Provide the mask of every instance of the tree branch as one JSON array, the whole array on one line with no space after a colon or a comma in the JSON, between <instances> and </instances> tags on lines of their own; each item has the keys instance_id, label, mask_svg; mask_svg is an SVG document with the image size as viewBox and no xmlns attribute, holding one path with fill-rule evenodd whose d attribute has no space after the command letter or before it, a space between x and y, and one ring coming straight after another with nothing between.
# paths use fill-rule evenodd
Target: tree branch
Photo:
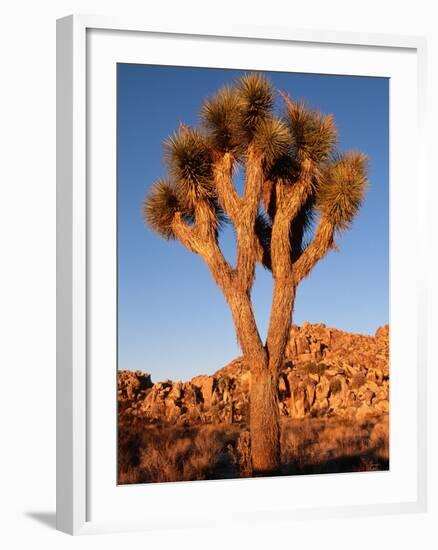
<instances>
[{"instance_id":1,"label":"tree branch","mask_svg":"<svg viewBox=\"0 0 438 550\"><path fill-rule=\"evenodd\" d=\"M269 358L269 367L274 375L281 368L285 349L288 341L296 289L301 280L308 275L316 263L334 246L333 242L335 227L322 215L313 240L296 261L292 262L290 251L290 221L297 214L309 195L305 184L295 186L295 196L293 200L279 193L279 208L274 221L272 243L271 242L274 280L273 300L266 344ZM292 218L286 218L290 214Z\"/></svg>"},{"instance_id":2,"label":"tree branch","mask_svg":"<svg viewBox=\"0 0 438 550\"><path fill-rule=\"evenodd\" d=\"M213 164L213 176L220 205L232 221L236 224L237 217L239 212L241 200L235 188L232 176L233 166L233 160L230 153L225 153L218 158Z\"/></svg>"},{"instance_id":3,"label":"tree branch","mask_svg":"<svg viewBox=\"0 0 438 550\"><path fill-rule=\"evenodd\" d=\"M312 242L308 246L303 252L293 265L294 284L297 285L308 275L317 262L323 258L330 249L334 248L334 237L335 227L328 218L322 216L320 220Z\"/></svg>"},{"instance_id":4,"label":"tree branch","mask_svg":"<svg viewBox=\"0 0 438 550\"><path fill-rule=\"evenodd\" d=\"M295 287L292 273L289 273L284 276L275 278L274 285L273 296L270 319L266 344L269 360L269 368L274 375L278 375L283 362L285 350L289 339L290 327L295 297Z\"/></svg>"},{"instance_id":5,"label":"tree branch","mask_svg":"<svg viewBox=\"0 0 438 550\"><path fill-rule=\"evenodd\" d=\"M238 288L233 287L223 292L230 307L234 323L239 344L245 357L250 362L249 366L252 370L267 367L267 359L266 352L259 334L252 307L249 293L243 292Z\"/></svg>"},{"instance_id":6,"label":"tree branch","mask_svg":"<svg viewBox=\"0 0 438 550\"><path fill-rule=\"evenodd\" d=\"M194 253L199 254L200 252L201 244L197 235L195 227L188 225L184 220L180 211L175 213L171 226L176 238L190 251Z\"/></svg>"},{"instance_id":7,"label":"tree branch","mask_svg":"<svg viewBox=\"0 0 438 550\"><path fill-rule=\"evenodd\" d=\"M270 371L277 376L281 366L288 340L296 287L294 275L291 251L291 237L290 232L291 224L303 207L312 192L311 163L304 160L300 179L294 184L289 184L280 179L276 180L276 209L272 228L271 249L271 258L274 281L273 297L266 346L268 353Z\"/></svg>"},{"instance_id":8,"label":"tree branch","mask_svg":"<svg viewBox=\"0 0 438 550\"><path fill-rule=\"evenodd\" d=\"M269 221L266 220L263 215L258 215L255 222L256 246L256 260L268 270L272 270L271 253L271 249L272 227Z\"/></svg>"},{"instance_id":9,"label":"tree branch","mask_svg":"<svg viewBox=\"0 0 438 550\"><path fill-rule=\"evenodd\" d=\"M197 207L195 224L191 227L183 220L180 213L176 214L172 224L172 228L177 238L188 250L201 256L206 263L217 285L223 290L232 283L232 271L231 267L225 259L217 241L217 233L211 222L207 205Z\"/></svg>"},{"instance_id":10,"label":"tree branch","mask_svg":"<svg viewBox=\"0 0 438 550\"><path fill-rule=\"evenodd\" d=\"M291 253L291 240L290 231L291 225L294 220L299 214L309 197L313 193L312 172L313 166L310 161L303 161L299 179L294 183L290 183L278 178L275 184L275 210L272 229L271 249L272 269L274 277L279 276L285 276L290 273L292 268Z\"/></svg>"},{"instance_id":11,"label":"tree branch","mask_svg":"<svg viewBox=\"0 0 438 550\"><path fill-rule=\"evenodd\" d=\"M261 158L252 151L251 147L248 147L248 156L246 166L246 179L243 197L241 200L241 206L236 223L237 254L236 277L243 291L248 291L251 287L254 279L256 262L260 252L260 244L255 231L256 219L261 198L263 181L263 172Z\"/></svg>"},{"instance_id":12,"label":"tree branch","mask_svg":"<svg viewBox=\"0 0 438 550\"><path fill-rule=\"evenodd\" d=\"M230 307L235 325L239 343L245 356L256 365L262 365L266 363L266 352L263 346L257 327L251 304L249 293L242 291L236 276L231 267L225 259L217 241L217 234L212 227L208 205L198 205L195 215L195 224L191 227L183 220L180 213L175 214L172 226L175 235L187 249L201 256L206 263L216 283L223 293Z\"/></svg>"}]
</instances>

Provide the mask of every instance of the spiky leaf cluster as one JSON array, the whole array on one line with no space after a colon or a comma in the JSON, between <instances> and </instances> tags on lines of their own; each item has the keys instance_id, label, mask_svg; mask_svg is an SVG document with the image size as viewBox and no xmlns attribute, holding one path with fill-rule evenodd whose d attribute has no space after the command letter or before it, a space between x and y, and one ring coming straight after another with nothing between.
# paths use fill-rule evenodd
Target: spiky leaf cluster
<instances>
[{"instance_id":1,"label":"spiky leaf cluster","mask_svg":"<svg viewBox=\"0 0 438 550\"><path fill-rule=\"evenodd\" d=\"M224 152L230 151L235 152L239 149L241 142L242 129L240 124L241 120L241 101L234 87L227 86L219 90L217 94L203 103L201 110L201 119L209 134L210 140L213 146L217 151Z\"/></svg>"},{"instance_id":2,"label":"spiky leaf cluster","mask_svg":"<svg viewBox=\"0 0 438 550\"><path fill-rule=\"evenodd\" d=\"M253 149L265 162L267 167L272 167L279 158L285 157L290 145L290 134L287 125L280 119L276 117L269 117L259 122L253 140Z\"/></svg>"},{"instance_id":3,"label":"spiky leaf cluster","mask_svg":"<svg viewBox=\"0 0 438 550\"><path fill-rule=\"evenodd\" d=\"M291 131L292 143L296 156L300 161L308 159L316 163L321 162L326 160L334 150L337 140L337 129L332 115L324 115L318 111L310 108L303 103L296 103L291 101L287 101L286 117Z\"/></svg>"},{"instance_id":4,"label":"spiky leaf cluster","mask_svg":"<svg viewBox=\"0 0 438 550\"><path fill-rule=\"evenodd\" d=\"M276 158L272 164L265 166L265 175L266 179L276 181L281 180L283 183L288 184L294 183L297 179L300 173L300 165L294 156L289 150L285 153Z\"/></svg>"},{"instance_id":5,"label":"spiky leaf cluster","mask_svg":"<svg viewBox=\"0 0 438 550\"><path fill-rule=\"evenodd\" d=\"M165 142L165 150L169 171L173 178L176 184L175 188L179 201L184 204L189 208L194 208L198 200L210 200L215 197L214 188L212 182L212 158L211 149L206 138L198 129L182 128Z\"/></svg>"},{"instance_id":6,"label":"spiky leaf cluster","mask_svg":"<svg viewBox=\"0 0 438 550\"><path fill-rule=\"evenodd\" d=\"M174 232L172 226L176 214L179 213L183 221L191 225L195 222L196 216L196 209L188 206L186 201L180 199L181 192L178 189L178 185L169 180L159 179L151 187L143 203L143 215L145 223L165 239L170 240L175 238ZM220 206L216 198L210 197L204 203L207 208L204 212L208 212L208 222L212 229L217 232L227 223L228 219L225 213Z\"/></svg>"},{"instance_id":7,"label":"spiky leaf cluster","mask_svg":"<svg viewBox=\"0 0 438 550\"><path fill-rule=\"evenodd\" d=\"M268 79L259 73L251 73L241 78L237 84L237 91L241 106L241 124L249 139L251 139L260 123L270 116L271 111L274 105L274 91L272 86Z\"/></svg>"},{"instance_id":8,"label":"spiky leaf cluster","mask_svg":"<svg viewBox=\"0 0 438 550\"><path fill-rule=\"evenodd\" d=\"M259 126L267 119L271 118L274 104L274 91L270 82L262 74L253 73L244 76L238 80L234 86L227 86L219 90L217 94L205 101L201 109L201 119L209 134L210 141L215 149L220 152L231 151L237 156L244 151L245 147L254 137Z\"/></svg>"},{"instance_id":9,"label":"spiky leaf cluster","mask_svg":"<svg viewBox=\"0 0 438 550\"><path fill-rule=\"evenodd\" d=\"M175 236L171 226L176 213L182 210L178 199L174 185L168 180L160 179L152 185L146 198L143 205L143 213L145 222L155 231L167 240L174 239Z\"/></svg>"},{"instance_id":10,"label":"spiky leaf cluster","mask_svg":"<svg viewBox=\"0 0 438 550\"><path fill-rule=\"evenodd\" d=\"M367 186L367 157L363 153L351 152L340 156L328 163L322 168L317 196L317 206L323 215L339 230L347 229L360 207L362 203Z\"/></svg>"},{"instance_id":11,"label":"spiky leaf cluster","mask_svg":"<svg viewBox=\"0 0 438 550\"><path fill-rule=\"evenodd\" d=\"M271 83L262 74L247 74L231 86L224 87L204 103L201 110L202 130L183 126L165 142L165 153L171 181L159 180L152 188L145 202L144 213L146 222L166 239L174 238L171 222L178 211L191 226L195 221L203 227L209 226L217 233L226 216L220 207L214 180L214 163L225 153L231 152L231 164L238 162L248 168L251 162L261 160L264 173L263 196L266 214L259 214L255 223L255 230L263 249L269 251L271 235L271 222L276 218L278 190L284 185L305 185L307 199L290 221L290 245L293 262L299 257L312 224L315 208L338 229L348 228L362 201L366 186L366 156L356 153L335 157L334 152L337 140L337 130L332 115L324 115L302 103L293 101L281 92L285 105L285 114L280 118L274 114L274 93Z\"/></svg>"}]
</instances>

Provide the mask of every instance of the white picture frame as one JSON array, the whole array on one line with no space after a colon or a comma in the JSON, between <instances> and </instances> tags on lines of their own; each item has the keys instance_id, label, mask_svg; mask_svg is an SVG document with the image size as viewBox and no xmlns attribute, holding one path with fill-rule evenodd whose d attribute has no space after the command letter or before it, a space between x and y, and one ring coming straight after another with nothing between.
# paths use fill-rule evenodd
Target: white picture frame
<instances>
[{"instance_id":1,"label":"white picture frame","mask_svg":"<svg viewBox=\"0 0 438 550\"><path fill-rule=\"evenodd\" d=\"M173 527L190 524L202 526L230 519L220 507L227 495L233 494L232 500L242 493L250 504L240 516L229 509L236 521L255 521L292 518L407 512L426 510L426 298L424 256L421 244L412 271L391 281L392 293L391 327L403 313L394 300L395 293L408 293L408 309L415 317L415 340L407 350L405 340L406 333L402 321L391 339L391 356L406 362L411 358L416 364L411 381L415 392L415 413L403 436L397 424L391 427L397 435L397 449L410 448L411 461L406 461L406 487L400 489L403 498L391 493L403 477L403 462L399 467L399 475L380 498L341 500L328 506L324 499L299 507L296 503L280 502L276 508L257 506L255 500L275 494L279 479L248 480L156 485L148 493L140 486L126 498L128 488L109 488L115 466L115 455L104 464L93 443L96 433L93 422L99 422L104 434L98 445L108 457L116 448L109 443L114 434L114 411L106 418L100 418L96 403L104 409L117 399L111 385L111 373L102 384L102 402L96 395L96 384L92 382L102 361L95 354L94 340L99 338L94 329L93 314L102 302L93 302L94 276L90 271L90 265L111 260L115 241L108 242L109 256L94 259L97 212L90 181L105 177L114 179L112 159L106 168L108 173L94 171L100 169L92 134L105 114L92 115L93 91L89 87L113 85L111 73L100 72L98 55L101 50L106 55L108 71L112 70L122 35L138 43L144 37L176 41L181 48L163 47L164 64L182 64L183 46L199 40L204 44L220 41L224 51L237 42L249 52L254 44L271 48L294 45L310 51L314 48L336 48L342 55L348 75L355 59L346 54L349 48L363 51L363 56L375 60L391 55L386 66L403 67L402 53L409 55L411 69L404 93L415 99L409 124L414 125L417 144L407 164L407 171L416 184L410 194L417 203L418 224L410 237L420 244L424 242L425 222L419 214L426 201L424 125L425 115L425 40L418 37L340 33L279 28L247 28L234 25L227 29L162 27L153 28L141 22L103 17L73 15L57 21L57 529L72 534ZM391 214L395 224L391 228L391 242L396 254L399 238L394 229L402 231L402 216L405 203L404 186L400 183L400 190L392 191ZM400 384L391 398L391 409L397 414L408 389L407 366L401 370ZM143 507L149 497L154 509L135 518L129 513L118 515L117 510L127 509L127 501ZM220 506L211 517L196 507L196 501L204 500L213 492ZM396 157L402 158L404 144L400 141L395 148L391 142L391 183L395 176L406 177L397 171ZM185 502L191 493L193 508L181 513L165 504L169 500ZM398 125L396 96L393 96L391 140L398 140L394 129L404 129ZM102 155L106 153L105 147L114 148L114 124L102 129L109 136L108 142L102 141ZM312 476L293 483L298 484L327 485L326 476ZM152 59L152 48L146 48L142 58L136 56L136 62L157 62L156 54ZM126 41L126 49L120 52L120 61L131 61L132 46ZM102 109L113 109L114 89L102 103ZM106 37L101 44L91 38L94 30ZM96 473L95 456L99 458L102 475ZM112 500L120 501L106 508L100 504ZM402 266L394 254L392 268ZM116 201L109 199L109 217ZM257 68L266 69L260 55ZM101 512L89 514L96 506L99 502ZM114 321L105 336L113 333ZM351 481L345 477L342 483L347 486ZM281 478L282 486L292 481ZM382 487L386 481L381 477L378 482ZM106 292L115 290L108 284ZM411 438L403 443L402 437Z\"/></svg>"}]
</instances>

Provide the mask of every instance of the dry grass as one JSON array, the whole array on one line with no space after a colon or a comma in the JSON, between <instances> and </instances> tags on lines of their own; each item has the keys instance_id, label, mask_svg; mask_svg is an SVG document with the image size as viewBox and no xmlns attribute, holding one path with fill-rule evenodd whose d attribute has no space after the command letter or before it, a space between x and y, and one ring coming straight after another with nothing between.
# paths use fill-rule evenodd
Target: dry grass
<instances>
[{"instance_id":1,"label":"dry grass","mask_svg":"<svg viewBox=\"0 0 438 550\"><path fill-rule=\"evenodd\" d=\"M134 425L121 423L119 427L118 483L123 484L184 481L246 477L251 475L249 457L249 434L244 425L207 425L187 428L177 427L154 426L138 423ZM273 475L287 475L385 470L389 468L389 424L387 415L362 420L341 419L334 417L323 419L312 418L296 420L284 419L282 425L282 468Z\"/></svg>"},{"instance_id":2,"label":"dry grass","mask_svg":"<svg viewBox=\"0 0 438 550\"><path fill-rule=\"evenodd\" d=\"M140 425L129 428L125 427L119 431L118 480L120 484L160 482L189 481L207 479L218 479L230 477L239 477L239 473L233 465L231 458L227 451L228 445L235 446L239 433L239 428L222 425L208 425L190 428Z\"/></svg>"},{"instance_id":3,"label":"dry grass","mask_svg":"<svg viewBox=\"0 0 438 550\"><path fill-rule=\"evenodd\" d=\"M379 418L371 418L364 420L340 419L333 417L325 419L286 420L283 425L282 436L282 454L283 474L334 473L373 470L385 470L389 468L389 427L388 416L383 416Z\"/></svg>"},{"instance_id":4,"label":"dry grass","mask_svg":"<svg viewBox=\"0 0 438 550\"><path fill-rule=\"evenodd\" d=\"M354 375L351 382L351 387L352 389L356 389L360 387L365 384L366 380L366 378L364 374L362 373L358 373Z\"/></svg>"},{"instance_id":5,"label":"dry grass","mask_svg":"<svg viewBox=\"0 0 438 550\"><path fill-rule=\"evenodd\" d=\"M328 368L328 366L323 363L308 363L302 367L304 371L310 374L317 374L321 376L323 375Z\"/></svg>"},{"instance_id":6,"label":"dry grass","mask_svg":"<svg viewBox=\"0 0 438 550\"><path fill-rule=\"evenodd\" d=\"M342 384L339 378L334 378L330 380L330 392L333 394L339 393L342 389Z\"/></svg>"}]
</instances>

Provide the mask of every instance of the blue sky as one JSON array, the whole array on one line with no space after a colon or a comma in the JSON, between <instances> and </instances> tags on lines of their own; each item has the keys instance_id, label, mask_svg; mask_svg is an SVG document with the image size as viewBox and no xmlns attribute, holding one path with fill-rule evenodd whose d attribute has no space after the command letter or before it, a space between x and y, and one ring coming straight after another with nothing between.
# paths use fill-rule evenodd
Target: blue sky
<instances>
[{"instance_id":1,"label":"blue sky","mask_svg":"<svg viewBox=\"0 0 438 550\"><path fill-rule=\"evenodd\" d=\"M119 64L118 75L118 368L149 371L154 381L166 379L184 380L201 373L212 373L240 354L230 314L222 296L201 259L186 250L176 241L166 242L143 225L142 203L150 185L165 172L162 143L178 126L180 121L190 125L197 124L201 100L212 94L221 86L239 77L245 71ZM299 324L306 320L354 332L373 334L378 326L388 322L389 306L388 212L389 205L388 164L388 102L389 80L381 78L318 75L268 72L275 89L287 91L291 97L300 98L322 111L334 113L340 136L339 150L356 149L368 154L370 162L370 187L364 204L350 231L338 238L339 252L331 252L299 287L293 322ZM253 294L254 309L262 338L266 335L272 295L272 280L269 272L258 267ZM233 258L234 252L231 228L220 239L227 257Z\"/></svg>"}]
</instances>

